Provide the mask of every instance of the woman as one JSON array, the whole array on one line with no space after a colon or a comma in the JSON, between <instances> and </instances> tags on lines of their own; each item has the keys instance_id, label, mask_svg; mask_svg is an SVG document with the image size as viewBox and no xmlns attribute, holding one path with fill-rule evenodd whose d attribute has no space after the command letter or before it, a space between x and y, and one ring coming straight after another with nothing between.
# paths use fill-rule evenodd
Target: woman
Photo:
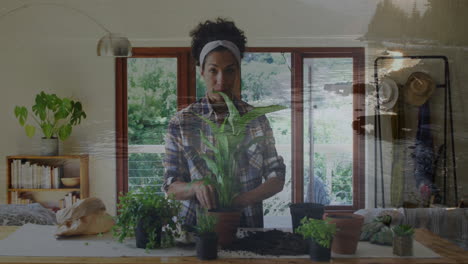
<instances>
[{"instance_id":1,"label":"woman","mask_svg":"<svg viewBox=\"0 0 468 264\"><path fill-rule=\"evenodd\" d=\"M222 123L228 112L227 107L222 97L218 92L223 92L231 98L241 114L248 112L252 107L238 98L240 91L240 69L241 61L245 48L246 38L242 30L238 29L233 22L218 18L214 21L207 21L198 25L190 34L192 38L192 55L200 68L202 76L207 88L206 96L177 113L171 120L166 137L165 174L164 190L169 194L174 194L177 200L182 200L184 206L181 214L184 218L186 224L195 224L196 210L200 206L208 209L217 208L215 191L212 185L204 185L201 181L191 182L211 174L204 161L198 155L208 151L200 139L200 129L209 137L210 129L194 113L204 116L218 123ZM247 151L240 162L239 180L241 187L241 192L233 201L234 206L242 209L241 226L252 227L263 227L263 218L262 201L281 191L284 185L285 167L283 160L276 152L273 135L267 119L263 116L254 121L249 127L247 136L253 138L259 136L267 137L263 144L257 143L256 151Z\"/></svg>"}]
</instances>

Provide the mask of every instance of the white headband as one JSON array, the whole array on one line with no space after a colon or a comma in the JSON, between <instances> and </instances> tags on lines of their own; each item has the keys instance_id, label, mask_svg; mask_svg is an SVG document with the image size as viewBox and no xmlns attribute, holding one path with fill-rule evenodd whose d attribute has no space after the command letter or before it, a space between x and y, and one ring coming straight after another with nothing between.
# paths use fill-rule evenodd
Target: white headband
<instances>
[{"instance_id":1,"label":"white headband","mask_svg":"<svg viewBox=\"0 0 468 264\"><path fill-rule=\"evenodd\" d=\"M200 53L199 62L200 62L200 66L203 67L204 60L208 53L220 46L222 46L228 49L234 56L240 65L241 60L239 48L232 42L227 40L215 40L217 41L208 42L203 48Z\"/></svg>"}]
</instances>

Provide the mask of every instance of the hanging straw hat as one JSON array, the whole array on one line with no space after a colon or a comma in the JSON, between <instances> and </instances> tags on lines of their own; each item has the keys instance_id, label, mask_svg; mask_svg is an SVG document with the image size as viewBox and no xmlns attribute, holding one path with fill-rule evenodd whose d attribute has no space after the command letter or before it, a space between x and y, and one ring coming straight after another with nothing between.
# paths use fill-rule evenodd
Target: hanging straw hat
<instances>
[{"instance_id":1,"label":"hanging straw hat","mask_svg":"<svg viewBox=\"0 0 468 264\"><path fill-rule=\"evenodd\" d=\"M436 86L435 82L428 74L421 72L413 72L409 77L404 87L405 98L406 102L412 105L416 106L420 106L425 103L430 96L431 96L434 91Z\"/></svg>"},{"instance_id":2,"label":"hanging straw hat","mask_svg":"<svg viewBox=\"0 0 468 264\"><path fill-rule=\"evenodd\" d=\"M392 109L395 105L398 99L399 93L398 85L397 84L394 80L387 77L383 78L379 86L379 99L381 109L386 110Z\"/></svg>"}]
</instances>

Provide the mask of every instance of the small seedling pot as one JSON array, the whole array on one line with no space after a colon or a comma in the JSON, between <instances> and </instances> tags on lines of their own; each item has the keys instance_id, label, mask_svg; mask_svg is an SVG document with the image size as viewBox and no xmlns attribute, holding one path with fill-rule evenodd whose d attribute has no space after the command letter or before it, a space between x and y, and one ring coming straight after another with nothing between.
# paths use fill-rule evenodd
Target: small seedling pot
<instances>
[{"instance_id":1,"label":"small seedling pot","mask_svg":"<svg viewBox=\"0 0 468 264\"><path fill-rule=\"evenodd\" d=\"M311 260L323 262L330 261L331 257L331 248L326 248L315 242L315 240L311 239L309 241L309 256Z\"/></svg>"},{"instance_id":2,"label":"small seedling pot","mask_svg":"<svg viewBox=\"0 0 468 264\"><path fill-rule=\"evenodd\" d=\"M144 219L143 218L139 220L137 225L135 229L135 234L136 244L137 248L146 248L146 246L149 241L149 233L146 229L144 225ZM162 227L157 227L155 232L156 236L155 247L160 247L161 243L161 239ZM156 217L152 217L153 221L151 222L156 223L160 220Z\"/></svg>"},{"instance_id":3,"label":"small seedling pot","mask_svg":"<svg viewBox=\"0 0 468 264\"><path fill-rule=\"evenodd\" d=\"M217 258L218 242L218 238L216 233L206 233L208 234L204 234L195 236L196 244L196 251L198 259L203 260L210 260L215 259Z\"/></svg>"}]
</instances>

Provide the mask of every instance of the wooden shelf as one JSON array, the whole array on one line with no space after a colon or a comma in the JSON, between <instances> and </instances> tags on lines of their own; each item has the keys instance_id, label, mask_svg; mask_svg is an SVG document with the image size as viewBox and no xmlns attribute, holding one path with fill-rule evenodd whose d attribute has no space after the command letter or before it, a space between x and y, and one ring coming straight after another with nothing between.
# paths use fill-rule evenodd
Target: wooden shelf
<instances>
[{"instance_id":1,"label":"wooden shelf","mask_svg":"<svg viewBox=\"0 0 468 264\"><path fill-rule=\"evenodd\" d=\"M41 160L52 160L56 159L60 160L75 159L88 159L88 155L71 155L51 156L44 156L24 155L14 155L12 156L7 156L7 159L25 159L32 160L36 159Z\"/></svg>"},{"instance_id":2,"label":"wooden shelf","mask_svg":"<svg viewBox=\"0 0 468 264\"><path fill-rule=\"evenodd\" d=\"M59 192L62 191L66 191L71 192L76 191L80 191L80 188L67 188L49 189L27 189L23 188L13 189L11 188L7 190L10 192L29 192L27 191L34 192L43 192L48 191L46 192L53 191Z\"/></svg>"},{"instance_id":3,"label":"wooden shelf","mask_svg":"<svg viewBox=\"0 0 468 264\"><path fill-rule=\"evenodd\" d=\"M89 197L89 155L71 155L49 156L25 155L12 155L6 157L7 167L7 182L6 186L7 194L7 202L12 203L12 193L15 192L19 193L24 192L36 192L47 195L49 191L51 196L53 193L57 194L60 192L78 192L81 200ZM32 161L33 163L50 166L62 166L72 174L80 177L80 185L74 188L57 188L59 189L52 188L48 189L40 188L12 188L12 168L11 164L13 160ZM54 199L50 200L58 202Z\"/></svg>"}]
</instances>

